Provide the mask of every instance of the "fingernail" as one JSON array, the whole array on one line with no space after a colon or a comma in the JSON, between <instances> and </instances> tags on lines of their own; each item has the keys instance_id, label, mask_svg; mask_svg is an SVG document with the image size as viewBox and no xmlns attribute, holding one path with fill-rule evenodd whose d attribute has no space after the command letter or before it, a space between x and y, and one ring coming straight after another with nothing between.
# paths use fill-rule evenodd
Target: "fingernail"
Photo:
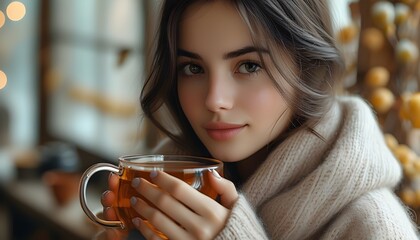
<instances>
[{"instance_id":1,"label":"fingernail","mask_svg":"<svg viewBox=\"0 0 420 240\"><path fill-rule=\"evenodd\" d=\"M132 187L134 187L135 188L139 186L140 182L140 178L134 178L131 183Z\"/></svg>"},{"instance_id":2,"label":"fingernail","mask_svg":"<svg viewBox=\"0 0 420 240\"><path fill-rule=\"evenodd\" d=\"M158 174L157 171L152 171L150 174L151 179L152 178L155 178L157 175Z\"/></svg>"},{"instance_id":3,"label":"fingernail","mask_svg":"<svg viewBox=\"0 0 420 240\"><path fill-rule=\"evenodd\" d=\"M136 227L139 227L141 219L140 221L140 218L134 218L133 217L132 222Z\"/></svg>"},{"instance_id":4,"label":"fingernail","mask_svg":"<svg viewBox=\"0 0 420 240\"><path fill-rule=\"evenodd\" d=\"M130 198L130 203L133 207L137 202L137 198L133 196Z\"/></svg>"},{"instance_id":5,"label":"fingernail","mask_svg":"<svg viewBox=\"0 0 420 240\"><path fill-rule=\"evenodd\" d=\"M213 169L210 170L210 171L217 179L221 179L221 177L217 171Z\"/></svg>"},{"instance_id":6,"label":"fingernail","mask_svg":"<svg viewBox=\"0 0 420 240\"><path fill-rule=\"evenodd\" d=\"M103 214L107 215L106 214L106 212L107 212L112 208L110 207L104 207L103 210Z\"/></svg>"},{"instance_id":7,"label":"fingernail","mask_svg":"<svg viewBox=\"0 0 420 240\"><path fill-rule=\"evenodd\" d=\"M110 192L110 190L107 190L103 192L101 198L104 199Z\"/></svg>"}]
</instances>

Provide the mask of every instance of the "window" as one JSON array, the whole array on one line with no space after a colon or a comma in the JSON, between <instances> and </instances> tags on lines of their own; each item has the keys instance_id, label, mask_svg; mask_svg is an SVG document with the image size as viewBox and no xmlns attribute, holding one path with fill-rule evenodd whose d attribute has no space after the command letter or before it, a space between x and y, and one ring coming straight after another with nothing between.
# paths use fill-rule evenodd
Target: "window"
<instances>
[{"instance_id":1,"label":"window","mask_svg":"<svg viewBox=\"0 0 420 240\"><path fill-rule=\"evenodd\" d=\"M46 95L45 106L45 134L52 138L62 140L76 144L84 150L107 159L115 159L121 155L141 152L144 148L144 126L141 120L139 101L139 96L142 84L145 77L146 43L152 32L149 28L152 20L148 17L156 4L151 1L127 0L56 0L48 2L48 10L47 31L44 41L46 61L43 73L44 88L42 92Z\"/></svg>"},{"instance_id":2,"label":"window","mask_svg":"<svg viewBox=\"0 0 420 240\"><path fill-rule=\"evenodd\" d=\"M0 89L0 107L5 109L0 115L0 125L4 126L8 124L7 128L0 128L0 135L7 135L7 143L18 148L26 148L35 145L38 137L37 127L38 123L37 119L38 99L37 91L38 85L37 81L38 71L37 67L38 41L38 17L39 1L24 1L18 2L24 4L25 14L23 18L18 21L12 21L7 15L7 9L12 1L0 1L0 70L3 74L4 79L0 79L0 84L3 88ZM6 120L11 122L9 124L2 122ZM4 146L0 142L0 150ZM6 85L3 87L5 78L6 80ZM3 117L1 114L8 115Z\"/></svg>"}]
</instances>

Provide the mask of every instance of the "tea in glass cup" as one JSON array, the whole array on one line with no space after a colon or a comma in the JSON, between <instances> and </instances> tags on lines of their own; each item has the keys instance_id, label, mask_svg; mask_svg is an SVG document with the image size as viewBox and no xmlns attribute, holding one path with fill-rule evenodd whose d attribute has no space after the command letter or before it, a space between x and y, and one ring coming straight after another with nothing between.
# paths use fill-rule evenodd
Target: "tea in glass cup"
<instances>
[{"instance_id":1,"label":"tea in glass cup","mask_svg":"<svg viewBox=\"0 0 420 240\"><path fill-rule=\"evenodd\" d=\"M217 194L211 186L209 182L209 171L217 171L222 177L223 173L223 163L215 159L201 157L180 155L130 155L119 157L119 167L108 163L100 163L93 165L85 171L81 178L79 190L81 206L88 217L94 222L106 227L115 227L123 229L130 229L135 228L131 220L136 217L141 217L131 206L130 199L133 195L141 198L153 206L153 204L144 199L131 185L133 178L142 178L151 181L150 176L151 172L156 171L162 171L182 180L200 192L216 200ZM86 203L86 191L89 180L92 175L100 171L109 171L115 173L119 176L119 183L117 197L117 206L115 207L119 221L107 221L96 216L88 207ZM165 237L157 231L156 231L160 236Z\"/></svg>"}]
</instances>

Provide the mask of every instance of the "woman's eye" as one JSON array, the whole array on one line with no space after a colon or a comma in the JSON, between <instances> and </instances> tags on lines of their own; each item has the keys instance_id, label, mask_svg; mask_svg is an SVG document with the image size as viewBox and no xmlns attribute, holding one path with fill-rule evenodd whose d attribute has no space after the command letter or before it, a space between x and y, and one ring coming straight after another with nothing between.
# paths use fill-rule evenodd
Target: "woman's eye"
<instances>
[{"instance_id":1,"label":"woman's eye","mask_svg":"<svg viewBox=\"0 0 420 240\"><path fill-rule=\"evenodd\" d=\"M194 64L188 64L184 66L182 70L185 75L193 75L203 73L203 69L199 66Z\"/></svg>"},{"instance_id":2,"label":"woman's eye","mask_svg":"<svg viewBox=\"0 0 420 240\"><path fill-rule=\"evenodd\" d=\"M248 62L241 64L239 67L238 72L243 73L253 73L257 71L261 68L260 65L259 65L255 63L249 62Z\"/></svg>"}]
</instances>

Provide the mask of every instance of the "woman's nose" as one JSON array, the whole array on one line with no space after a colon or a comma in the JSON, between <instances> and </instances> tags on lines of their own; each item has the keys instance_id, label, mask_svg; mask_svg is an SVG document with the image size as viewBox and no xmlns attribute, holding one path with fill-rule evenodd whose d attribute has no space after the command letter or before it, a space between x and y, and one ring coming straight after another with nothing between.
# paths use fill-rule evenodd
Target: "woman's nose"
<instances>
[{"instance_id":1,"label":"woman's nose","mask_svg":"<svg viewBox=\"0 0 420 240\"><path fill-rule=\"evenodd\" d=\"M233 98L235 90L232 82L228 77L220 75L209 76L208 84L208 88L206 100L205 104L209 111L216 112L223 110L230 110L233 106Z\"/></svg>"}]
</instances>

